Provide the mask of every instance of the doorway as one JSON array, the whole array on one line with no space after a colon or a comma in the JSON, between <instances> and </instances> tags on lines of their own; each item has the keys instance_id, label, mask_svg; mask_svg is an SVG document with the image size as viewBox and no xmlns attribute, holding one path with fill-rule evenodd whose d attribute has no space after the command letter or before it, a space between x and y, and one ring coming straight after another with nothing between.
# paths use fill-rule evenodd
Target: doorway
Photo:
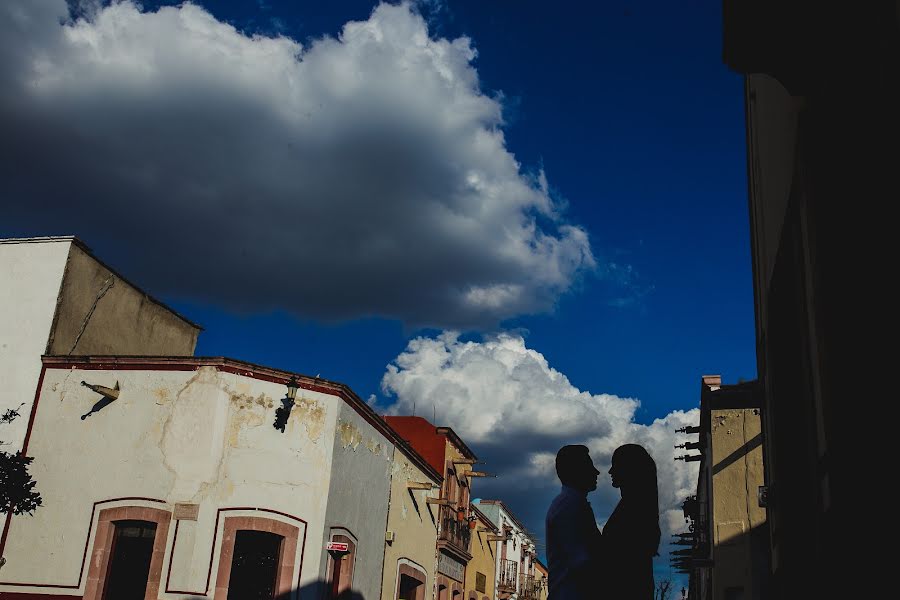
<instances>
[{"instance_id":1,"label":"doorway","mask_svg":"<svg viewBox=\"0 0 900 600\"><path fill-rule=\"evenodd\" d=\"M156 534L157 524L150 521L124 520L114 522L114 532L105 589L103 595L103 600L144 600L149 576L150 566Z\"/></svg>"},{"instance_id":2,"label":"doorway","mask_svg":"<svg viewBox=\"0 0 900 600\"><path fill-rule=\"evenodd\" d=\"M238 530L235 537L228 591L228 600L273 600L275 596L278 570L280 564L283 536L268 532L249 530Z\"/></svg>"}]
</instances>

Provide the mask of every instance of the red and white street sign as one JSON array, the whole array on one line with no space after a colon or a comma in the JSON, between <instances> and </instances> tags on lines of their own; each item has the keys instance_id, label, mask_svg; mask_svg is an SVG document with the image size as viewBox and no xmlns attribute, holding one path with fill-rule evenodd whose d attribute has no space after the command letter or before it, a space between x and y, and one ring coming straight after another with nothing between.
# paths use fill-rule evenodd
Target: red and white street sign
<instances>
[{"instance_id":1,"label":"red and white street sign","mask_svg":"<svg viewBox=\"0 0 900 600\"><path fill-rule=\"evenodd\" d=\"M343 552L349 552L349 544L342 542L328 542L326 545L326 550L330 551Z\"/></svg>"}]
</instances>

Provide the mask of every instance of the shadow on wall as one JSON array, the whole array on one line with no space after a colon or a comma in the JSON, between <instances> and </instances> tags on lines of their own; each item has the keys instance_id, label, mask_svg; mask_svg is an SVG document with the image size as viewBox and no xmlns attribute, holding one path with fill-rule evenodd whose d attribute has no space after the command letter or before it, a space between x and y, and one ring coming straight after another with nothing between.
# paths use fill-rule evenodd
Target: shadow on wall
<instances>
[{"instance_id":1,"label":"shadow on wall","mask_svg":"<svg viewBox=\"0 0 900 600\"><path fill-rule=\"evenodd\" d=\"M274 600L366 600L363 594L353 589L348 589L341 592L334 597L330 593L330 583L322 580L317 581L304 585L300 588L276 596ZM258 600L255 598L236 598L231 600ZM261 596L259 598L268 600L272 596Z\"/></svg>"}]
</instances>

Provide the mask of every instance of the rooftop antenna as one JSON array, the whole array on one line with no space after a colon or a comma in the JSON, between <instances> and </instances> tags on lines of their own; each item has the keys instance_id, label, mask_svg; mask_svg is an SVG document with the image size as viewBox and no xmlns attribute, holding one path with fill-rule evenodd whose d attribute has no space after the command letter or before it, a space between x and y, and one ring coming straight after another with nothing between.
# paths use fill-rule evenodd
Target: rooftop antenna
<instances>
[{"instance_id":1,"label":"rooftop antenna","mask_svg":"<svg viewBox=\"0 0 900 600\"><path fill-rule=\"evenodd\" d=\"M436 411L434 403L433 406L433 418L432 423L435 423L436 421Z\"/></svg>"},{"instance_id":2,"label":"rooftop antenna","mask_svg":"<svg viewBox=\"0 0 900 600\"><path fill-rule=\"evenodd\" d=\"M416 402L414 399L413 403L412 412L412 416L415 416L416 412Z\"/></svg>"}]
</instances>

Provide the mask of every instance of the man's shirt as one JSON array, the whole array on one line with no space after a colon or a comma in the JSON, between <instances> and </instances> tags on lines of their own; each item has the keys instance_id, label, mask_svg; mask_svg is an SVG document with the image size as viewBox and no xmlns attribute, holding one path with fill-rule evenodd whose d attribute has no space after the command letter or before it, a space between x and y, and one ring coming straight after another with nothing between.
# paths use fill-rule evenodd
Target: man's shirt
<instances>
[{"instance_id":1,"label":"man's shirt","mask_svg":"<svg viewBox=\"0 0 900 600\"><path fill-rule=\"evenodd\" d=\"M566 600L583 599L589 592L589 575L595 564L599 565L598 557L601 534L596 525L594 514L584 492L564 485L561 492L553 501L546 516L546 531L549 580L549 600Z\"/></svg>"}]
</instances>

